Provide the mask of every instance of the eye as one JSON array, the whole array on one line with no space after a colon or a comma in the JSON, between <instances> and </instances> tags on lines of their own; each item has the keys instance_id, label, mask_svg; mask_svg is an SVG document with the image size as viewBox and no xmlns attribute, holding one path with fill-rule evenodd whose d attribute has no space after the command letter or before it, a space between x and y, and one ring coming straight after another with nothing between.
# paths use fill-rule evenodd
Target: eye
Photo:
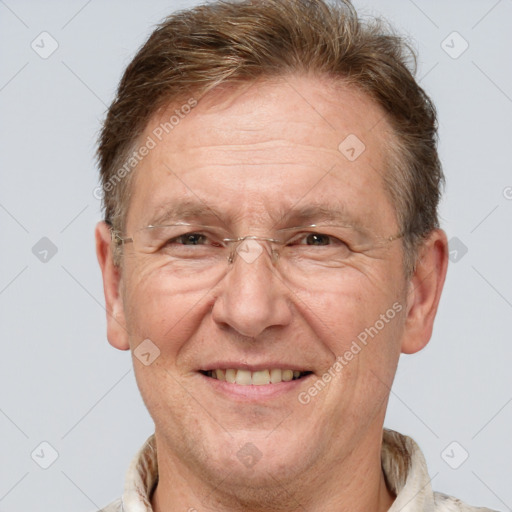
<instances>
[{"instance_id":1,"label":"eye","mask_svg":"<svg viewBox=\"0 0 512 512\"><path fill-rule=\"evenodd\" d=\"M305 241L307 245L329 245L331 242L331 237L327 235L318 233L310 233L312 234L308 234L305 238Z\"/></svg>"},{"instance_id":2,"label":"eye","mask_svg":"<svg viewBox=\"0 0 512 512\"><path fill-rule=\"evenodd\" d=\"M199 233L186 233L168 241L169 244L174 243L184 245L204 245L208 240L207 236L203 234Z\"/></svg>"},{"instance_id":3,"label":"eye","mask_svg":"<svg viewBox=\"0 0 512 512\"><path fill-rule=\"evenodd\" d=\"M294 237L290 243L292 245L322 246L346 246L346 244L340 239L333 236L321 233L304 233Z\"/></svg>"}]
</instances>

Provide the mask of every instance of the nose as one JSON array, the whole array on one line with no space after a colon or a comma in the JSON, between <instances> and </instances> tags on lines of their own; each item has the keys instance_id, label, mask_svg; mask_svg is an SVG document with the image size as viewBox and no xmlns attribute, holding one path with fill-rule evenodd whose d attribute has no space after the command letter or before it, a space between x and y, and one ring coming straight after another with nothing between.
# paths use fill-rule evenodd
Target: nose
<instances>
[{"instance_id":1,"label":"nose","mask_svg":"<svg viewBox=\"0 0 512 512\"><path fill-rule=\"evenodd\" d=\"M290 292L282 280L272 262L272 252L265 242L248 239L244 241L237 249L231 260L229 271L218 285L217 296L212 311L213 320L220 326L231 328L243 336L254 338L270 327L282 327L288 325L292 318Z\"/></svg>"}]
</instances>

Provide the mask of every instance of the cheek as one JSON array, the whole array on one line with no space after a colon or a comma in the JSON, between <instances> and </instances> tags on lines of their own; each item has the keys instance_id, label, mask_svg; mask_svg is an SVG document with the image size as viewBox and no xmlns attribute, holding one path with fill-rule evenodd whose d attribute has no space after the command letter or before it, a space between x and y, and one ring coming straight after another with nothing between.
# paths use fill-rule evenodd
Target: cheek
<instances>
[{"instance_id":1,"label":"cheek","mask_svg":"<svg viewBox=\"0 0 512 512\"><path fill-rule=\"evenodd\" d=\"M340 377L330 389L328 402L334 410L338 410L341 393L348 402L361 404L357 407L372 409L379 408L389 393L400 352L401 339L403 332L405 305L401 290L404 286L400 283L401 273L390 270L383 262L379 265L344 269L337 279L333 279L327 292L304 294L298 302L301 316L305 318L308 325L331 355L331 360L326 366L324 371ZM360 414L354 410L350 414ZM368 400L371 396L370 402L363 406ZM337 359L338 364L332 369Z\"/></svg>"},{"instance_id":2,"label":"cheek","mask_svg":"<svg viewBox=\"0 0 512 512\"><path fill-rule=\"evenodd\" d=\"M360 408L363 415L365 410L380 408L384 399L388 396L400 354L401 339L403 335L405 306L403 297L390 285L388 293L383 293L377 289L365 278L352 281L354 288L341 290L338 294L331 293L316 298L316 303L307 321L318 334L321 342L327 347L333 358L330 367L324 370L341 377L331 389L332 407L337 409L341 393L345 400L358 405L350 414L359 415L356 409Z\"/></svg>"},{"instance_id":3,"label":"cheek","mask_svg":"<svg viewBox=\"0 0 512 512\"><path fill-rule=\"evenodd\" d=\"M371 265L353 264L333 273L330 277L329 282L314 291L302 290L295 290L295 295L299 298L296 302L300 310L300 314L308 319L308 322L317 326L320 332L325 331L326 337L342 342L346 334L356 335L379 320L381 314L385 314L394 303L403 301L402 293L403 285L400 281L400 276L382 260Z\"/></svg>"},{"instance_id":4,"label":"cheek","mask_svg":"<svg viewBox=\"0 0 512 512\"><path fill-rule=\"evenodd\" d=\"M142 340L149 339L156 345L164 356L174 356L180 348L192 335L200 323L200 318L204 313L207 307L205 291L182 292L176 293L172 285L172 279L166 279L164 274L157 269L141 265L127 268L123 297L126 322L130 337L130 343L133 350Z\"/></svg>"}]
</instances>

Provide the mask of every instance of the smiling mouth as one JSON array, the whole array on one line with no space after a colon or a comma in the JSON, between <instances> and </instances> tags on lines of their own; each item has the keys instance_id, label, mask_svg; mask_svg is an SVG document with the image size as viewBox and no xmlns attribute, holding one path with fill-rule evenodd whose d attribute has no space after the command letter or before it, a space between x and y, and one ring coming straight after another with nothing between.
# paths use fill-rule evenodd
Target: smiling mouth
<instances>
[{"instance_id":1,"label":"smiling mouth","mask_svg":"<svg viewBox=\"0 0 512 512\"><path fill-rule=\"evenodd\" d=\"M294 380L298 380L312 373L311 371L305 371L286 369L267 369L255 371L251 371L243 369L220 369L200 371L201 374L213 379L243 386L255 386L273 384L277 384L283 382L288 382Z\"/></svg>"}]
</instances>

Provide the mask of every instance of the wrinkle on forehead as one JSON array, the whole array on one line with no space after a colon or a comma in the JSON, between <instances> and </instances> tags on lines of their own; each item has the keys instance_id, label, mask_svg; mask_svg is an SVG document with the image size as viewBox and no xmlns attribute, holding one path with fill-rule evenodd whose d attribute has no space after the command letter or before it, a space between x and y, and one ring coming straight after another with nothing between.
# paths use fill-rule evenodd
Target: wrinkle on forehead
<instances>
[{"instance_id":1,"label":"wrinkle on forehead","mask_svg":"<svg viewBox=\"0 0 512 512\"><path fill-rule=\"evenodd\" d=\"M199 117L206 126L196 133L194 138L180 137L180 126L171 132L176 148L181 149L182 144L187 148L209 145L213 139L217 145L231 145L233 132L235 132L239 143L254 142L254 137L263 134L263 140L269 129L274 128L278 134L287 128L293 128L292 132L295 140L307 145L309 141L306 133L302 138L300 131L295 129L308 124L313 131L324 131L325 147L337 148L338 144L330 145L329 139L339 142L351 132L356 120L360 136L370 136L377 139L392 133L386 114L378 104L363 92L358 90L344 82L327 77L296 75L292 75L279 78L259 80L251 84L229 84L221 86L211 91L199 101L198 105L187 118ZM169 112L164 111L152 124L167 119ZM168 107L171 114L175 105ZM288 102L283 106L283 98ZM338 116L333 116L332 112L337 112Z\"/></svg>"},{"instance_id":2,"label":"wrinkle on forehead","mask_svg":"<svg viewBox=\"0 0 512 512\"><path fill-rule=\"evenodd\" d=\"M214 90L208 102L201 101L150 153L140 164L134 179L134 197L142 208L148 216L165 203L195 196L207 204L228 210L239 218L250 215L260 219L278 218L285 205L331 203L339 197L339 205L347 210L359 205L358 217L366 217L371 224L380 223L384 214L378 208L390 208L383 180L384 151L387 134L380 109L362 93L346 88L339 90L318 80L301 77L291 86L287 81L262 83L230 96L227 90L215 97L218 103L213 102ZM364 142L366 149L356 161L349 161L337 148L349 134L354 134Z\"/></svg>"}]
</instances>

